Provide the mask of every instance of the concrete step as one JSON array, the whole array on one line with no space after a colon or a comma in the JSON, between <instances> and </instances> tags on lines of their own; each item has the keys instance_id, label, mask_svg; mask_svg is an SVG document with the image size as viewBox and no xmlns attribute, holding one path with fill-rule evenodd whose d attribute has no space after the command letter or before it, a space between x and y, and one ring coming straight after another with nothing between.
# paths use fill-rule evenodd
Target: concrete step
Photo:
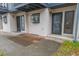
<instances>
[{"instance_id":1,"label":"concrete step","mask_svg":"<svg viewBox=\"0 0 79 59\"><path fill-rule=\"evenodd\" d=\"M63 36L46 36L45 39L53 40L57 42L62 43L66 40L73 40L73 38L71 38Z\"/></svg>"},{"instance_id":2,"label":"concrete step","mask_svg":"<svg viewBox=\"0 0 79 59\"><path fill-rule=\"evenodd\" d=\"M58 38L50 37L45 37L46 38L44 39L51 40L55 41L59 43L63 43L64 40Z\"/></svg>"}]
</instances>

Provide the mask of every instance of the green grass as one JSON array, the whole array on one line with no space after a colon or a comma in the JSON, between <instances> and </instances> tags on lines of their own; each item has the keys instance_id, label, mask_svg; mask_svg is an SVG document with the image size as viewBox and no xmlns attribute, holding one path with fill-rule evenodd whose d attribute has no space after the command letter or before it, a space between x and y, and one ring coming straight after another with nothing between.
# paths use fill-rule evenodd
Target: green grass
<instances>
[{"instance_id":1,"label":"green grass","mask_svg":"<svg viewBox=\"0 0 79 59\"><path fill-rule=\"evenodd\" d=\"M64 42L60 47L57 52L52 55L56 56L69 56L74 55L79 56L79 42L66 41L64 41Z\"/></svg>"}]
</instances>

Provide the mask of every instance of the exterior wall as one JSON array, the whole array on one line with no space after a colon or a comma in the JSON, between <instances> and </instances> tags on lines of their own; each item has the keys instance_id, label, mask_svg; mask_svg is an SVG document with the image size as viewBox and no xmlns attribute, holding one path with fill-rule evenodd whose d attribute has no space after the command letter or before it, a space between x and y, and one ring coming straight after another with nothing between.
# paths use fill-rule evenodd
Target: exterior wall
<instances>
[{"instance_id":1,"label":"exterior wall","mask_svg":"<svg viewBox=\"0 0 79 59\"><path fill-rule=\"evenodd\" d=\"M3 15L3 16L6 15L7 17L7 19L8 23L6 25L3 21L3 31L8 32L16 32L17 30L16 17L17 16L19 16L24 15L25 19L25 31L23 32L27 32L35 34L43 35L47 35L48 33L49 31L50 33L48 26L49 28L48 24L50 24L49 19L49 12L47 7L46 9L36 10L31 12L25 13L27 12L19 12L14 14L12 13L8 13ZM34 13L40 13L40 23L38 24L33 24L31 21L31 14L33 14ZM37 29L37 30L36 31L36 29Z\"/></svg>"},{"instance_id":2,"label":"exterior wall","mask_svg":"<svg viewBox=\"0 0 79 59\"><path fill-rule=\"evenodd\" d=\"M17 31L16 24L16 19L15 14L10 14L10 31L12 32L16 32Z\"/></svg>"},{"instance_id":3,"label":"exterior wall","mask_svg":"<svg viewBox=\"0 0 79 59\"><path fill-rule=\"evenodd\" d=\"M3 21L3 31L8 32L17 32L17 25L16 20L16 16L19 16L24 15L25 21L25 31L23 32L27 32L27 28L26 19L26 13L25 12L21 12L19 13L15 13L17 14L12 13L8 13L3 15L3 16L6 15L7 17L7 22L9 23L5 24Z\"/></svg>"},{"instance_id":4,"label":"exterior wall","mask_svg":"<svg viewBox=\"0 0 79 59\"><path fill-rule=\"evenodd\" d=\"M52 13L56 13L61 12L63 13L62 22L62 35L66 35L70 36L68 35L73 36L70 34L64 34L64 23L65 11L75 11L76 9L76 5L72 6L66 7L54 9L48 10ZM73 35L75 31L74 28L75 30L75 25L74 23L73 30ZM74 22L75 24L75 19Z\"/></svg>"},{"instance_id":5,"label":"exterior wall","mask_svg":"<svg viewBox=\"0 0 79 59\"><path fill-rule=\"evenodd\" d=\"M49 23L49 17L50 19L49 14L48 8L44 8L46 9L37 10L30 12L28 12L28 16L29 26L29 33L41 35L47 35L48 33L49 31L50 33L49 27L48 29L49 25L48 27ZM32 23L31 19L31 15L35 13L40 13L40 23L36 24Z\"/></svg>"},{"instance_id":6,"label":"exterior wall","mask_svg":"<svg viewBox=\"0 0 79 59\"><path fill-rule=\"evenodd\" d=\"M10 32L10 16L8 12L7 14L1 15L3 16L1 17L7 16L7 24L4 23L4 19L2 18L3 22L3 31L8 32Z\"/></svg>"},{"instance_id":7,"label":"exterior wall","mask_svg":"<svg viewBox=\"0 0 79 59\"><path fill-rule=\"evenodd\" d=\"M2 21L3 30L1 31L8 32L15 32L16 30L16 22L14 17L15 16L11 14L13 13L4 13L6 14L2 14L2 17L6 15L7 17L7 24L4 23L4 21ZM15 3L7 3L8 5L8 9L10 12L15 11L14 4ZM3 20L3 19L2 18L2 20Z\"/></svg>"},{"instance_id":8,"label":"exterior wall","mask_svg":"<svg viewBox=\"0 0 79 59\"><path fill-rule=\"evenodd\" d=\"M19 16L24 15L25 19L25 31L23 31L23 32L35 34L41 35L45 36L43 35L47 36L45 35L50 35L52 30L51 31L52 27L52 21L51 23L52 19L52 13L64 12L63 13L62 22L63 20L62 25L62 35L64 35L63 31L64 33L64 21L65 11L69 11L74 10L75 12L76 8L76 5L73 6L65 7L61 8L53 9L44 8L44 9L35 10L30 12L25 13L27 12L18 12L14 14L15 13L8 13L3 15L3 16L6 15L7 16L7 20L8 22L6 25L3 21L3 31L10 32L16 32L17 30L16 16ZM35 13L40 13L40 23L36 24L32 23L31 16L31 15ZM74 29L75 25L74 24L73 31L73 35L74 33L75 30ZM75 19L74 22L75 24ZM67 33L67 35L68 35L68 34Z\"/></svg>"},{"instance_id":9,"label":"exterior wall","mask_svg":"<svg viewBox=\"0 0 79 59\"><path fill-rule=\"evenodd\" d=\"M16 22L14 16L10 13L6 13L8 14L1 15L3 16L1 17L7 16L7 24L4 23L4 19L2 18L3 20L3 31L6 32L15 32L16 31L15 27L16 29L16 24L15 26Z\"/></svg>"}]
</instances>

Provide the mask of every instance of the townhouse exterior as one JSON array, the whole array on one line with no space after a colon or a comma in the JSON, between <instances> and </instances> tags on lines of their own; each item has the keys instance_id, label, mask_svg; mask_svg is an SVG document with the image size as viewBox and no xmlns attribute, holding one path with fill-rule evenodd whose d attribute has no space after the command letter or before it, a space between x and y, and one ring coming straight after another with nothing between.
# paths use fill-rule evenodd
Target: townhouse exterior
<instances>
[{"instance_id":1,"label":"townhouse exterior","mask_svg":"<svg viewBox=\"0 0 79 59\"><path fill-rule=\"evenodd\" d=\"M36 34L44 36L50 36L50 35L54 36L58 36L58 35L62 37L62 36L67 37L72 37L71 41L72 40L79 40L79 15L78 17L79 13L79 4L77 3L0 3L0 30L5 32L9 32L22 33L29 33Z\"/></svg>"}]
</instances>

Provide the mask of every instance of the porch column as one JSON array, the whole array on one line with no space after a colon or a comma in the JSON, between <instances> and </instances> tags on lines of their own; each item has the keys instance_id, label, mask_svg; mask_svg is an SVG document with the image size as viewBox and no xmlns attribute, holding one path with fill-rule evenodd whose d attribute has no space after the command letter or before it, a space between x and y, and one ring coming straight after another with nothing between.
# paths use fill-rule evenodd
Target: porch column
<instances>
[{"instance_id":1,"label":"porch column","mask_svg":"<svg viewBox=\"0 0 79 59\"><path fill-rule=\"evenodd\" d=\"M74 31L73 35L74 39L72 40L77 41L79 41L79 3L77 3L77 5L75 14L75 18L74 21L75 19L74 26Z\"/></svg>"},{"instance_id":2,"label":"porch column","mask_svg":"<svg viewBox=\"0 0 79 59\"><path fill-rule=\"evenodd\" d=\"M50 20L51 17L49 11L49 9L47 8L45 8L41 15L42 15L42 20L44 20L43 26L44 26L42 29L44 37L45 36L51 34L51 18Z\"/></svg>"}]
</instances>

